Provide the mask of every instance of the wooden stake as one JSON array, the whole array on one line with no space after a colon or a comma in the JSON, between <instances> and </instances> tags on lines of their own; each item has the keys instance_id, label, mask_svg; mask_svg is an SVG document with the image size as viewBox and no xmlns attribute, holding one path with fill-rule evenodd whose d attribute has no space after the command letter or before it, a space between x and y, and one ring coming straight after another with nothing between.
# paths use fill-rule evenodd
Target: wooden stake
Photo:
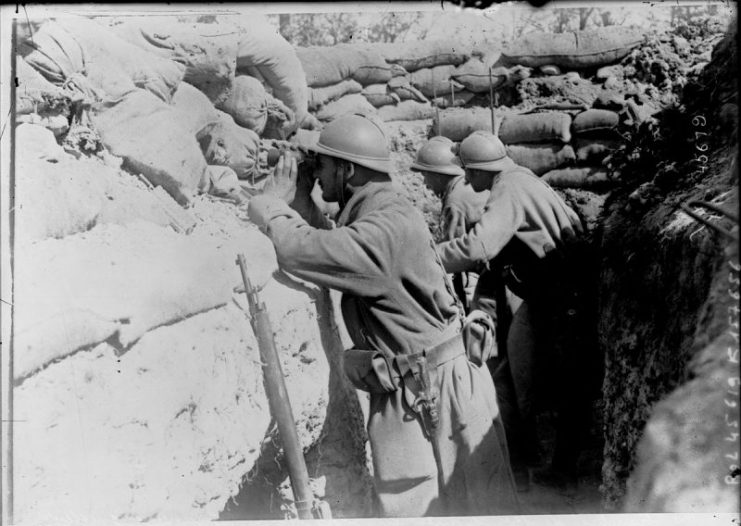
<instances>
[{"instance_id":1,"label":"wooden stake","mask_svg":"<svg viewBox=\"0 0 741 526\"><path fill-rule=\"evenodd\" d=\"M436 87L434 75L434 71L432 74L432 79L433 99L432 103L435 107L436 116L437 122L437 135L440 136L441 134L441 127L439 107L436 100Z\"/></svg>"},{"instance_id":2,"label":"wooden stake","mask_svg":"<svg viewBox=\"0 0 741 526\"><path fill-rule=\"evenodd\" d=\"M489 66L489 88L490 96L489 100L491 119L491 132L496 135L495 119L494 106L494 92L493 87L492 68L493 67Z\"/></svg>"}]
</instances>

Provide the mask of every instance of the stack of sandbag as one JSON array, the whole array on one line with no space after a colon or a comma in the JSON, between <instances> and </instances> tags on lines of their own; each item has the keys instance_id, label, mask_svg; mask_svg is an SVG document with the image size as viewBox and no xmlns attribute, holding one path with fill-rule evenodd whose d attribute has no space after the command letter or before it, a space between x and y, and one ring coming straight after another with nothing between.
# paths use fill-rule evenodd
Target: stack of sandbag
<instances>
[{"instance_id":1,"label":"stack of sandbag","mask_svg":"<svg viewBox=\"0 0 741 526\"><path fill-rule=\"evenodd\" d=\"M543 112L529 114L499 113L495 115L498 136L506 146L509 154L515 162L530 169L538 175L574 163L575 154L571 144L571 116L566 112ZM492 114L488 108L469 108L459 109L455 108L439 112L435 117L430 131L431 135L442 135L456 142L461 141L473 132L479 130L492 132Z\"/></svg>"},{"instance_id":2,"label":"stack of sandbag","mask_svg":"<svg viewBox=\"0 0 741 526\"><path fill-rule=\"evenodd\" d=\"M142 21L113 25L137 45L112 34L97 23L83 17L72 17L43 23L33 36L18 46L26 56L18 59L20 122L40 124L52 130L63 141L68 130L69 108L73 102L80 102L85 114L76 113L73 125L77 131L86 127L107 151L123 159L124 169L163 189L181 204L186 206L198 192L233 197L239 192L238 178L254 182L259 136L249 128L264 130L271 116L278 122L295 121L293 112L266 93L259 81L250 77L233 77L237 55L237 32L221 35L199 24L196 39L187 31L191 26L166 25L161 31ZM215 109L212 98L223 98L224 94L229 96L221 102L240 120L239 125L232 117Z\"/></svg>"},{"instance_id":3,"label":"stack of sandbag","mask_svg":"<svg viewBox=\"0 0 741 526\"><path fill-rule=\"evenodd\" d=\"M622 139L617 130L620 122L619 114L610 110L592 108L576 115L573 120L571 128L577 166L572 168L551 171L543 175L543 179L555 187L579 188L596 190L609 187L611 183L607 171L602 164L603 160L620 146Z\"/></svg>"},{"instance_id":4,"label":"stack of sandbag","mask_svg":"<svg viewBox=\"0 0 741 526\"><path fill-rule=\"evenodd\" d=\"M528 168L556 187L585 188L600 188L609 186L606 170L601 166L605 157L620 146L622 138L617 131L621 116L610 110L592 108L576 114L573 118L568 111L548 111L519 114L496 112L494 116L494 124L497 135L505 145L509 156L518 164ZM492 132L492 114L489 108L455 108L437 112L429 131L430 135L442 135L458 143L477 130Z\"/></svg>"},{"instance_id":5,"label":"stack of sandbag","mask_svg":"<svg viewBox=\"0 0 741 526\"><path fill-rule=\"evenodd\" d=\"M471 53L448 41L429 41L393 44L345 44L329 47L297 48L297 54L303 66L309 87L309 108L322 121L328 121L346 112L377 113L384 120L414 120L429 119L434 111L434 106L442 107L466 105L475 95L451 77L457 66L469 60Z\"/></svg>"},{"instance_id":6,"label":"stack of sandbag","mask_svg":"<svg viewBox=\"0 0 741 526\"><path fill-rule=\"evenodd\" d=\"M571 138L570 128L571 118L569 114L561 112L545 112L519 115L515 114L505 114L498 132L499 137L506 146L508 154L517 164L527 167L539 176L549 171L573 164L575 160L575 153L569 142Z\"/></svg>"},{"instance_id":7,"label":"stack of sandbag","mask_svg":"<svg viewBox=\"0 0 741 526\"><path fill-rule=\"evenodd\" d=\"M399 97L400 101L395 104L389 104L379 108L379 116L385 121L421 120L430 118L434 115L435 107L462 106L473 98L473 94L465 90L465 86L453 79L452 75L457 66L467 61L471 55L471 50L455 42L442 40L423 41L386 44L378 44L378 48L387 61L404 69L408 74L389 82L389 90Z\"/></svg>"},{"instance_id":8,"label":"stack of sandbag","mask_svg":"<svg viewBox=\"0 0 741 526\"><path fill-rule=\"evenodd\" d=\"M380 101L379 97L385 90L385 84L395 76L406 73L403 69L386 62L381 54L370 45L344 44L339 46L297 48L296 52L306 74L307 83L309 87L309 107L320 121L329 121L346 112L353 112L372 115ZM368 95L367 99L361 92Z\"/></svg>"},{"instance_id":9,"label":"stack of sandbag","mask_svg":"<svg viewBox=\"0 0 741 526\"><path fill-rule=\"evenodd\" d=\"M213 23L191 23L154 20L137 17L108 21L114 33L146 50L175 61L186 66L184 80L198 88L219 108L230 113L225 107L228 100L236 97L244 102L244 94L233 95L233 90L244 91L244 86L234 79L246 75L259 80L267 90L268 101L274 97L291 110L282 116L294 126L299 126L306 117L308 97L305 77L300 63L293 48L262 16L236 18L232 21L219 20ZM262 95L256 93L256 101L250 105L259 105ZM263 132L253 127L240 124L259 133ZM241 121L237 115L232 114L236 121Z\"/></svg>"},{"instance_id":10,"label":"stack of sandbag","mask_svg":"<svg viewBox=\"0 0 741 526\"><path fill-rule=\"evenodd\" d=\"M239 17L240 40L237 55L237 74L247 74L264 81L269 93L293 112L294 122L289 124L298 127L309 125L308 112L309 92L307 86L307 76L296 51L273 27L264 17L252 14L247 17Z\"/></svg>"},{"instance_id":11,"label":"stack of sandbag","mask_svg":"<svg viewBox=\"0 0 741 526\"><path fill-rule=\"evenodd\" d=\"M93 100L118 100L136 88L147 90L165 103L170 103L172 94L184 77L185 67L173 61L150 53L112 34L104 27L84 17L66 17L44 23L34 36L20 44L19 51L27 63L55 85L73 89L80 95Z\"/></svg>"}]
</instances>

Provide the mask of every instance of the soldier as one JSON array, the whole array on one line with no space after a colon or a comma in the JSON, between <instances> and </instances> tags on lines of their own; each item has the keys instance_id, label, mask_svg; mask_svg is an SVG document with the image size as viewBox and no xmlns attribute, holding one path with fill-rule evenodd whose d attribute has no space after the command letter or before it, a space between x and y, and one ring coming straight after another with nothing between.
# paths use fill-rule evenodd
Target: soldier
<instances>
[{"instance_id":1,"label":"soldier","mask_svg":"<svg viewBox=\"0 0 741 526\"><path fill-rule=\"evenodd\" d=\"M302 172L299 177L295 161L279 161L273 178L263 194L250 200L249 216L273 241L281 269L302 279L342 291L342 315L355 347L344 353L344 370L355 386L370 393L369 439L372 449L376 490L383 517L517 513L517 502L505 448L498 441L494 423L499 417L493 383L481 357L468 358L464 344L460 308L421 213L392 186L390 159L385 133L373 122L359 115L346 115L326 125L313 151L318 155L317 176L324 200L341 205L336 228L327 230L321 214L316 212L309 196L313 181Z\"/></svg>"},{"instance_id":2,"label":"soldier","mask_svg":"<svg viewBox=\"0 0 741 526\"><path fill-rule=\"evenodd\" d=\"M418 150L415 162L411 165L411 169L423 175L425 185L438 197L442 200L441 226L446 240L450 240L460 236L469 231L480 218L489 195L489 191L475 192L465 180L465 173L454 151L456 145L449 139L442 136L435 136L428 141ZM476 273L460 273L453 276L454 287L466 310L470 312L470 305L477 278Z\"/></svg>"},{"instance_id":3,"label":"soldier","mask_svg":"<svg viewBox=\"0 0 741 526\"><path fill-rule=\"evenodd\" d=\"M577 478L576 465L581 444L589 422L592 390L599 381L598 368L599 360L592 331L594 326L581 283L585 276L579 264L581 223L578 217L548 185L527 169L517 165L509 158L502 142L489 132L475 132L461 143L460 156L469 182L475 191L491 190L490 196L480 221L465 235L438 245L438 251L447 272L462 272L486 265L491 270L481 276L477 287L491 298L500 277L509 289L524 300L515 313L507 336L506 355L499 363L494 373L514 470L521 473L537 458L533 405L535 387L543 391L544 397L555 398L558 414L556 447L550 468L540 473L539 481L573 488ZM548 373L536 382L534 377L540 369Z\"/></svg>"}]
</instances>

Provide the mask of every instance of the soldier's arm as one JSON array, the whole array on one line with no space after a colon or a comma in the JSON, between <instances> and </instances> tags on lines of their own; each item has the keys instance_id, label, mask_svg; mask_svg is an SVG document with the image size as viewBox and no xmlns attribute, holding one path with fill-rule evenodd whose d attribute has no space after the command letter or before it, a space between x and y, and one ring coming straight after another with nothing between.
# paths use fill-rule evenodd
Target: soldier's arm
<instances>
[{"instance_id":1,"label":"soldier's arm","mask_svg":"<svg viewBox=\"0 0 741 526\"><path fill-rule=\"evenodd\" d=\"M524 218L524 212L515 187L507 181L503 180L495 184L480 221L467 233L455 239L438 244L437 248L444 266L447 272L459 272L475 270L496 256L511 239L522 223Z\"/></svg>"},{"instance_id":2,"label":"soldier's arm","mask_svg":"<svg viewBox=\"0 0 741 526\"><path fill-rule=\"evenodd\" d=\"M370 295L382 293L384 265L393 264L391 251L394 245L387 221L379 214L372 213L349 226L326 230L314 228L294 210L279 199L260 196L257 206L270 208L264 230L273 242L280 267L297 277L319 285L358 295Z\"/></svg>"}]
</instances>

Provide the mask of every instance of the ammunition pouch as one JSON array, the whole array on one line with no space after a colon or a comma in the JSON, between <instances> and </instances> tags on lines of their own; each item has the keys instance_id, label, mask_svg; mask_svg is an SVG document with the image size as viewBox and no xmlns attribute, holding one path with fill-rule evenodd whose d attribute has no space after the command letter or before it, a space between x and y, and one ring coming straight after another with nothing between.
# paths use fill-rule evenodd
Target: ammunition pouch
<instances>
[{"instance_id":1,"label":"ammunition pouch","mask_svg":"<svg viewBox=\"0 0 741 526\"><path fill-rule=\"evenodd\" d=\"M398 389L400 385L400 375L393 370L393 359L389 360L382 352L377 351L352 348L343 353L343 366L345 373L353 385L358 389L372 393L381 394L392 392Z\"/></svg>"}]
</instances>

